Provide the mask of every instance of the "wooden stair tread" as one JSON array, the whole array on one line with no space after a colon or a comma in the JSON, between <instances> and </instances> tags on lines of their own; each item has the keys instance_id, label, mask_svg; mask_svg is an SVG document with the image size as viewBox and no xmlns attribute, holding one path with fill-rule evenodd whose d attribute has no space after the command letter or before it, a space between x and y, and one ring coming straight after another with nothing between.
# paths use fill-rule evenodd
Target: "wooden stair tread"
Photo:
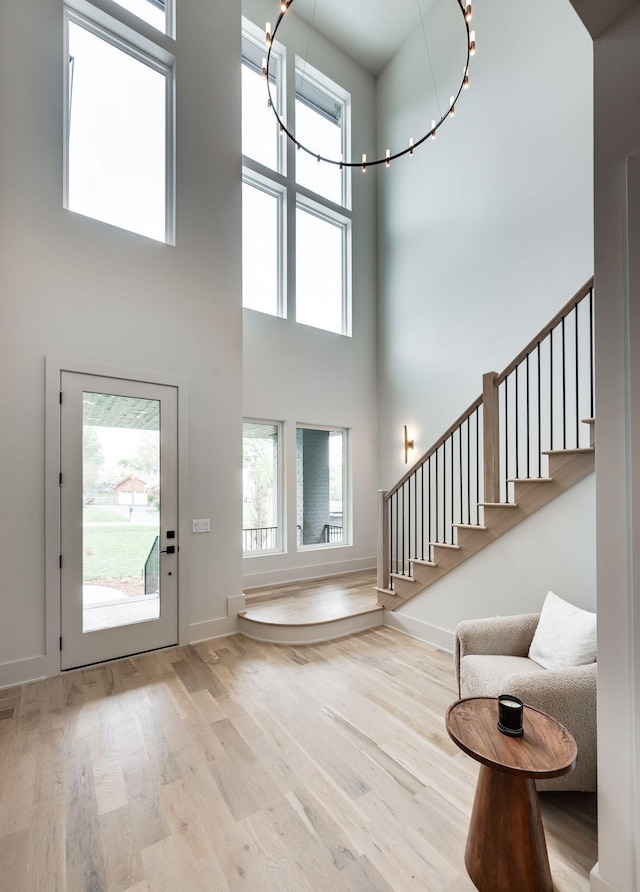
<instances>
[{"instance_id":1,"label":"wooden stair tread","mask_svg":"<svg viewBox=\"0 0 640 892\"><path fill-rule=\"evenodd\" d=\"M480 502L479 505L484 508L516 508L518 507L517 503L513 502Z\"/></svg>"},{"instance_id":2,"label":"wooden stair tread","mask_svg":"<svg viewBox=\"0 0 640 892\"><path fill-rule=\"evenodd\" d=\"M430 542L429 545L431 546L450 549L459 550L460 546L455 544L449 543L434 542Z\"/></svg>"},{"instance_id":3,"label":"wooden stair tread","mask_svg":"<svg viewBox=\"0 0 640 892\"><path fill-rule=\"evenodd\" d=\"M541 477L539 478L510 478L506 481L509 483L547 483L545 484L553 483L553 478L549 477Z\"/></svg>"},{"instance_id":4,"label":"wooden stair tread","mask_svg":"<svg viewBox=\"0 0 640 892\"><path fill-rule=\"evenodd\" d=\"M557 455L591 454L595 452L595 447L583 447L579 448L572 448L549 450L543 450L541 454L550 456Z\"/></svg>"},{"instance_id":5,"label":"wooden stair tread","mask_svg":"<svg viewBox=\"0 0 640 892\"><path fill-rule=\"evenodd\" d=\"M417 564L421 566L432 567L434 568L438 566L437 562L430 561L416 558L411 558L412 563Z\"/></svg>"},{"instance_id":6,"label":"wooden stair tread","mask_svg":"<svg viewBox=\"0 0 640 892\"><path fill-rule=\"evenodd\" d=\"M484 525L459 523L455 523L451 525L455 528L463 530L470 530L487 531L488 527Z\"/></svg>"},{"instance_id":7,"label":"wooden stair tread","mask_svg":"<svg viewBox=\"0 0 640 892\"><path fill-rule=\"evenodd\" d=\"M416 578L410 575L406 575L392 572L388 575L392 578L403 580L408 582L413 583L417 582Z\"/></svg>"}]
</instances>

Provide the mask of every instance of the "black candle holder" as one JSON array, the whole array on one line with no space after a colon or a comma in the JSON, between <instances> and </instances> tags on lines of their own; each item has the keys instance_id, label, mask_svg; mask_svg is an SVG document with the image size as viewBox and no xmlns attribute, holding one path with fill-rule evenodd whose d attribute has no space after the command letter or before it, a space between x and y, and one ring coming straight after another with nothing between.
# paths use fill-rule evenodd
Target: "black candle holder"
<instances>
[{"instance_id":1,"label":"black candle holder","mask_svg":"<svg viewBox=\"0 0 640 892\"><path fill-rule=\"evenodd\" d=\"M498 710L499 714L498 729L504 734L508 736L517 737L523 736L524 732L523 727L523 703L518 697L508 694L503 694L498 697Z\"/></svg>"}]
</instances>

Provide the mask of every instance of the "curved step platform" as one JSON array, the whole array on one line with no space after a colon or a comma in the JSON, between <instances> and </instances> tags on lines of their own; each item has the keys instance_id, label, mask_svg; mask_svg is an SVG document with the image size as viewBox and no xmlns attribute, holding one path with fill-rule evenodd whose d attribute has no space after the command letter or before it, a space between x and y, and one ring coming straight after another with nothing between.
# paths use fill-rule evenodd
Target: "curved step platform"
<instances>
[{"instance_id":1,"label":"curved step platform","mask_svg":"<svg viewBox=\"0 0 640 892\"><path fill-rule=\"evenodd\" d=\"M286 585L263 592L257 591L246 593L247 608L238 614L238 630L248 637L261 642L292 645L313 644L336 639L378 627L384 623L384 611L378 603L374 589L375 577L373 571L334 579L315 580L293 586Z\"/></svg>"}]
</instances>

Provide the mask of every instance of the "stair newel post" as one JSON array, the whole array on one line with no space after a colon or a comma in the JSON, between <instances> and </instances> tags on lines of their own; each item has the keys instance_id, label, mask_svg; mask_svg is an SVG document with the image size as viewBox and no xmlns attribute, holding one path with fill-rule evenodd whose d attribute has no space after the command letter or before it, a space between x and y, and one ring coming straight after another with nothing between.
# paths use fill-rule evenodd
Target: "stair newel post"
<instances>
[{"instance_id":1,"label":"stair newel post","mask_svg":"<svg viewBox=\"0 0 640 892\"><path fill-rule=\"evenodd\" d=\"M386 498L386 491L378 490L378 525L377 548L377 587L381 589L387 589L390 583L389 544L389 510Z\"/></svg>"},{"instance_id":2,"label":"stair newel post","mask_svg":"<svg viewBox=\"0 0 640 892\"><path fill-rule=\"evenodd\" d=\"M483 374L483 445L484 467L484 502L495 503L500 502L500 460L499 445L500 441L499 420L499 392L497 382L498 375L494 371Z\"/></svg>"}]
</instances>

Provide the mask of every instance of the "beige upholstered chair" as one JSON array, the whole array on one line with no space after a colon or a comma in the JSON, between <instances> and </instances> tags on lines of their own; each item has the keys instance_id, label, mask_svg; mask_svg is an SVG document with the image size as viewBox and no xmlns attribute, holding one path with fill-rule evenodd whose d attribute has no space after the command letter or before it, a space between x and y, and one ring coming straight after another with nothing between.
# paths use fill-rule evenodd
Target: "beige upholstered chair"
<instances>
[{"instance_id":1,"label":"beige upholstered chair","mask_svg":"<svg viewBox=\"0 0 640 892\"><path fill-rule=\"evenodd\" d=\"M592 791L596 790L596 682L597 662L556 670L545 669L527 656L538 622L539 614L522 615L465 621L458 625L455 636L455 667L460 697L493 696L508 692L518 696L525 704L544 711L558 720L573 734L579 750L576 770L560 778L536 782L538 790L559 790Z\"/></svg>"}]
</instances>

